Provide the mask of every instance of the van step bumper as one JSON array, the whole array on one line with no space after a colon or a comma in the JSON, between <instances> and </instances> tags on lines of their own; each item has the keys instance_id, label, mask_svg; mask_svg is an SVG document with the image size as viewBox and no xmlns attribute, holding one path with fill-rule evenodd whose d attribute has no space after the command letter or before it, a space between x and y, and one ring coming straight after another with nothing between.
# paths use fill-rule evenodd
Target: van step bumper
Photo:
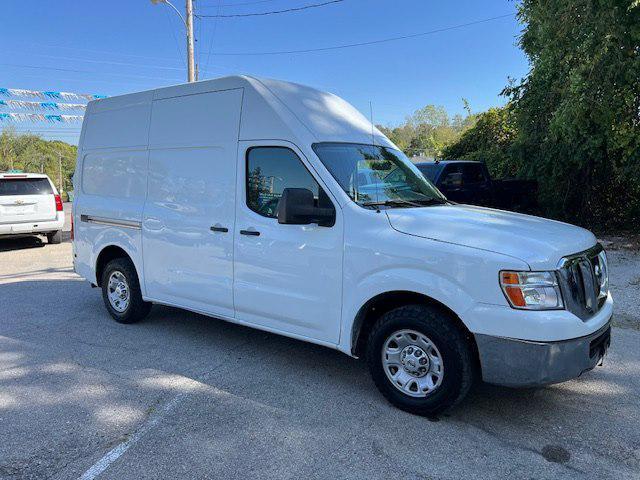
<instances>
[{"instance_id":1,"label":"van step bumper","mask_svg":"<svg viewBox=\"0 0 640 480\"><path fill-rule=\"evenodd\" d=\"M594 368L604 356L610 344L611 328L611 318L606 325L592 334L583 337L561 341L545 342L520 340L479 334L475 334L480 360L483 380L488 383L514 387L527 387L558 383L578 377L583 373Z\"/></svg>"}]
</instances>

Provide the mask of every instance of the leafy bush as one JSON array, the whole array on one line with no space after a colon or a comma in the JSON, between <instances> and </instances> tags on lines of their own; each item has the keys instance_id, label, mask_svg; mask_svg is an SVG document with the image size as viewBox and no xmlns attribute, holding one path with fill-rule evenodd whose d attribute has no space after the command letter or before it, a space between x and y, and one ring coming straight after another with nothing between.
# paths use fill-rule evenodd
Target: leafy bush
<instances>
[{"instance_id":1,"label":"leafy bush","mask_svg":"<svg viewBox=\"0 0 640 480\"><path fill-rule=\"evenodd\" d=\"M511 177L519 175L519 167L513 160L511 153L513 143L517 132L510 106L501 108L492 108L487 111L477 115L475 125L463 133L458 141L446 147L443 151L444 158L453 159L464 159L485 161L493 177Z\"/></svg>"},{"instance_id":2,"label":"leafy bush","mask_svg":"<svg viewBox=\"0 0 640 480\"><path fill-rule=\"evenodd\" d=\"M502 92L510 98L510 104L503 109L493 109L479 116L475 126L444 151L445 157L484 158L494 172L536 179L540 182L540 200L548 215L599 229L610 228L637 229L640 225L640 0L554 0L545 2L522 0L519 4L519 17L525 27L519 43L531 62L530 73L518 83L511 84Z\"/></svg>"}]
</instances>

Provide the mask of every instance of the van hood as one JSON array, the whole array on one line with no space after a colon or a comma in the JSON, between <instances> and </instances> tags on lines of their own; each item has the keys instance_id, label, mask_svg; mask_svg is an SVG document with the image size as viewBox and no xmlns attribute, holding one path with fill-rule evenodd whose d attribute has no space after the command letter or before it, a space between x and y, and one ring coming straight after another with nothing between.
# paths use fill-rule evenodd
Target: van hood
<instances>
[{"instance_id":1,"label":"van hood","mask_svg":"<svg viewBox=\"0 0 640 480\"><path fill-rule=\"evenodd\" d=\"M543 269L555 269L559 260L565 256L583 251L596 244L596 237L588 230L565 223L533 216L480 207L464 205L442 205L419 208L386 210L392 228L402 233L494 252L511 256L524 261L534 270Z\"/></svg>"}]
</instances>

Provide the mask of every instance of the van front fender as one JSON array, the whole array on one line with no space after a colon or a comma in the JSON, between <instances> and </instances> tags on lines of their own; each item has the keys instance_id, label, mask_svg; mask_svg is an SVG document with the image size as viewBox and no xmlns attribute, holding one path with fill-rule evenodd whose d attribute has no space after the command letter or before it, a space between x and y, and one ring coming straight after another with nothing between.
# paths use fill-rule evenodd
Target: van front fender
<instances>
[{"instance_id":1,"label":"van front fender","mask_svg":"<svg viewBox=\"0 0 640 480\"><path fill-rule=\"evenodd\" d=\"M443 305L455 313L470 331L474 330L473 319L464 314L473 308L475 302L470 294L460 285L452 280L422 269L414 268L397 268L378 271L367 276L360 282L353 284L345 283L343 311L340 341L338 348L345 353L352 354L352 344L356 339L352 337L358 333L359 327L357 323L361 309L377 297L392 292L416 294L427 298Z\"/></svg>"}]
</instances>

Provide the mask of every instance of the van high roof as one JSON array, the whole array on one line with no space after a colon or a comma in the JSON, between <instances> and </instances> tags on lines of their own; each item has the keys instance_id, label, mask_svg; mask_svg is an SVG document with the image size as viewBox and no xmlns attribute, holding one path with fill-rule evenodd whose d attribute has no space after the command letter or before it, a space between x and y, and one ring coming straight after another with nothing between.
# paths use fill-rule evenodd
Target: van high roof
<instances>
[{"instance_id":1,"label":"van high roof","mask_svg":"<svg viewBox=\"0 0 640 480\"><path fill-rule=\"evenodd\" d=\"M272 139L296 139L304 143L329 142L354 142L396 147L378 129L372 126L368 119L346 101L333 94L295 83L242 75L238 75L172 86L141 92L95 100L88 104L87 114L98 115L114 110L131 109L132 113L129 117L134 124L138 114L142 125L142 115L147 115L151 102L176 97L216 91L242 89L243 93L242 111L239 140ZM83 142L85 149L100 148L100 138L85 138ZM134 143L145 144L143 140L144 132L140 131L137 140L131 139ZM135 131L129 137L135 137Z\"/></svg>"}]
</instances>

